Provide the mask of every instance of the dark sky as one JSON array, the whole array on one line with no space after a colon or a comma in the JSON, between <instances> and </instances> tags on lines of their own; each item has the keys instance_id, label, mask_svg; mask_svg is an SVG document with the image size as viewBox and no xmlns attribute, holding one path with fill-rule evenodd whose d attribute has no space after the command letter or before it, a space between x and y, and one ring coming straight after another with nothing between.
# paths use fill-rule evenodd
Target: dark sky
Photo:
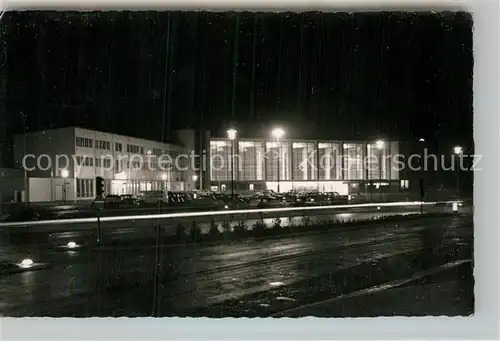
<instances>
[{"instance_id":1,"label":"dark sky","mask_svg":"<svg viewBox=\"0 0 500 341\"><path fill-rule=\"evenodd\" d=\"M5 47L7 58L3 67L7 80L7 112L12 118L12 129L23 132L20 113L26 114L29 130L75 125L154 139L168 139L171 129L203 126L217 132L234 123L247 136L265 131L275 122L285 124L290 134L298 137L367 139L380 136L408 141L421 136L444 145L472 144L472 22L469 14L360 13L356 14L303 13L285 14L260 13L152 12L106 12L85 14L57 12L10 12L3 17ZM235 78L233 73L236 60L237 66Z\"/></svg>"}]
</instances>

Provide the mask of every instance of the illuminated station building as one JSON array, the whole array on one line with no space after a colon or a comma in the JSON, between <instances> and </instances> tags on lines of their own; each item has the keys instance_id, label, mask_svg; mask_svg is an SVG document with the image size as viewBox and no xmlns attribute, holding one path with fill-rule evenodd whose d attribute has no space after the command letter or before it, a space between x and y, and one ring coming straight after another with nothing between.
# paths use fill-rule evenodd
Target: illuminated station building
<instances>
[{"instance_id":1,"label":"illuminated station building","mask_svg":"<svg viewBox=\"0 0 500 341\"><path fill-rule=\"evenodd\" d=\"M230 191L232 182L236 191L243 192L255 190L270 190L282 192L299 191L337 192L342 195L354 193L399 191L408 187L408 180L401 180L399 171L395 164L396 159L391 157L399 153L399 142L383 140L371 141L337 141L301 140L287 139L283 131L278 129L273 131L272 137L267 139L247 138L237 138L236 131L228 131L228 136L224 138L209 138L209 149L207 167L210 189L214 191Z\"/></svg>"}]
</instances>

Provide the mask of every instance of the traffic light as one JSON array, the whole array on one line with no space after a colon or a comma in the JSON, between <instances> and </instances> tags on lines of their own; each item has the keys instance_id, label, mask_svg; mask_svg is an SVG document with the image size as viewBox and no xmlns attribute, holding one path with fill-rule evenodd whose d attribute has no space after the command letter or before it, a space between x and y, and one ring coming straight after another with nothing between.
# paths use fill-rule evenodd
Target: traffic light
<instances>
[{"instance_id":1,"label":"traffic light","mask_svg":"<svg viewBox=\"0 0 500 341\"><path fill-rule=\"evenodd\" d=\"M103 196L104 192L105 192L104 183L104 179L101 177L96 177L96 195L99 196Z\"/></svg>"}]
</instances>

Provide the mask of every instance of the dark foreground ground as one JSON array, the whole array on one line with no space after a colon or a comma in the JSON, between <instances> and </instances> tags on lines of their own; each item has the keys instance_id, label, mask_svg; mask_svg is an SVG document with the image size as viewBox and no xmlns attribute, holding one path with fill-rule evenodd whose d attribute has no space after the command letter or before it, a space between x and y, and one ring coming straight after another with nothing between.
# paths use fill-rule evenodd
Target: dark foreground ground
<instances>
[{"instance_id":1,"label":"dark foreground ground","mask_svg":"<svg viewBox=\"0 0 500 341\"><path fill-rule=\"evenodd\" d=\"M459 315L470 315L474 312L472 264L472 216L449 216L426 218L404 222L388 222L353 228L343 227L323 233L303 233L298 236L248 240L199 246L163 246L157 255L154 246L119 246L72 251L43 248L31 248L32 256L52 266L38 271L0 275L0 315L5 316L72 316L79 317L102 316L205 316L213 317L302 316Z\"/></svg>"}]
</instances>

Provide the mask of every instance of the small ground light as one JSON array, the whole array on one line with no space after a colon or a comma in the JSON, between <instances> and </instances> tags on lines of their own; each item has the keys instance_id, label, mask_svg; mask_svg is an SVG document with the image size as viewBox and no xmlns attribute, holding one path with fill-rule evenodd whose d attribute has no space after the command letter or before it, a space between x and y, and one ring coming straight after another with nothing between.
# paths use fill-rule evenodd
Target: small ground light
<instances>
[{"instance_id":1,"label":"small ground light","mask_svg":"<svg viewBox=\"0 0 500 341\"><path fill-rule=\"evenodd\" d=\"M275 286L273 287L280 286L284 285L284 283L282 282L272 282L268 284L271 286Z\"/></svg>"},{"instance_id":2,"label":"small ground light","mask_svg":"<svg viewBox=\"0 0 500 341\"><path fill-rule=\"evenodd\" d=\"M31 259L27 258L29 259L24 259L21 263L21 267L27 268L31 267L34 263Z\"/></svg>"},{"instance_id":3,"label":"small ground light","mask_svg":"<svg viewBox=\"0 0 500 341\"><path fill-rule=\"evenodd\" d=\"M378 205L377 210L380 210L382 208L379 206Z\"/></svg>"},{"instance_id":4,"label":"small ground light","mask_svg":"<svg viewBox=\"0 0 500 341\"><path fill-rule=\"evenodd\" d=\"M454 213L458 212L458 204L457 202L453 202L452 207L452 209Z\"/></svg>"},{"instance_id":5,"label":"small ground light","mask_svg":"<svg viewBox=\"0 0 500 341\"><path fill-rule=\"evenodd\" d=\"M67 247L71 249L76 248L78 245L74 242L68 242Z\"/></svg>"}]
</instances>

